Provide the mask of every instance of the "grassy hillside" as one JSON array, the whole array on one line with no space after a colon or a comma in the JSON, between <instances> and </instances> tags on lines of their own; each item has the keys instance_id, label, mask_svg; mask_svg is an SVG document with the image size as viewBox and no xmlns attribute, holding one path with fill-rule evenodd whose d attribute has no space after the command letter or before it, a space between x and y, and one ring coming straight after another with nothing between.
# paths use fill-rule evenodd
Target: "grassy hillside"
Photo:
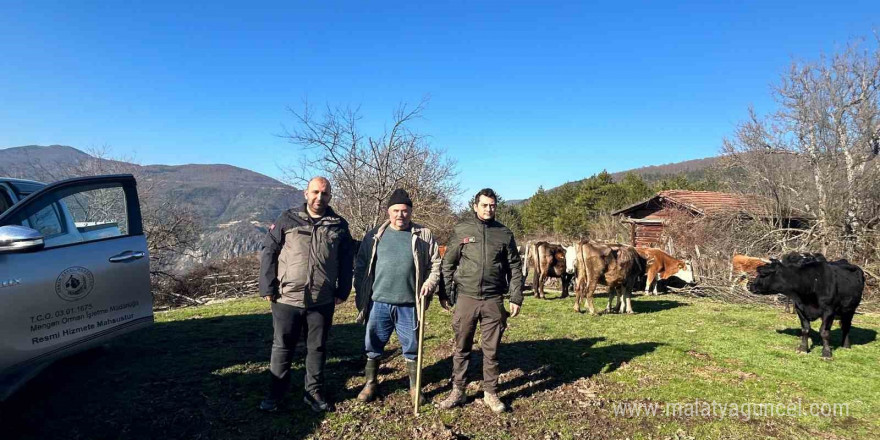
<instances>
[{"instance_id":1,"label":"grassy hillside","mask_svg":"<svg viewBox=\"0 0 880 440\"><path fill-rule=\"evenodd\" d=\"M738 306L668 295L634 300L637 315L587 316L571 312L572 299L537 300L527 296L523 316L511 319L501 352L501 398L512 405L512 411L496 417L479 403L478 381L470 383L468 405L445 413L426 405L418 418L412 416L399 346L381 368L381 401L362 405L354 398L362 385L363 327L353 323L355 312L349 301L338 310L331 338L326 392L337 404L336 412L323 416L314 415L300 404L303 368L300 352L294 360L294 388L278 414L262 414L256 408L267 386L267 367L271 338L271 318L263 301L252 299L159 313L154 327L128 336L104 350L60 362L32 382L4 407L4 438L379 438L473 439L642 438L878 438L880 434L880 344L877 340L880 316L858 314L853 325L853 349L840 349L839 329L833 329L834 359L822 361L819 348L808 354L796 353L797 318L773 308ZM451 340L450 316L434 305L429 312L424 377L428 399L439 399L449 391ZM723 404L762 403L799 405L808 414L767 416L687 415L682 405L677 415L664 415L665 408L696 402ZM810 404L848 404L848 415L828 417L808 415ZM471 366L473 380L481 371L478 350ZM632 414L635 408L649 409L658 404L656 415Z\"/></svg>"}]
</instances>

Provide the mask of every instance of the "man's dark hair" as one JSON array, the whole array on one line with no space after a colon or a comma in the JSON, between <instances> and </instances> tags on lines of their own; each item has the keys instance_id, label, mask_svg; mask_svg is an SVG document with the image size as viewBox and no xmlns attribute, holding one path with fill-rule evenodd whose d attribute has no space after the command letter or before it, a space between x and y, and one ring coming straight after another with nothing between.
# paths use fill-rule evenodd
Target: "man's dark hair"
<instances>
[{"instance_id":1,"label":"man's dark hair","mask_svg":"<svg viewBox=\"0 0 880 440\"><path fill-rule=\"evenodd\" d=\"M494 190L490 188L484 188L479 191L474 197L473 202L475 205L479 203L480 196L484 196L488 197L492 199L497 203L498 197Z\"/></svg>"}]
</instances>

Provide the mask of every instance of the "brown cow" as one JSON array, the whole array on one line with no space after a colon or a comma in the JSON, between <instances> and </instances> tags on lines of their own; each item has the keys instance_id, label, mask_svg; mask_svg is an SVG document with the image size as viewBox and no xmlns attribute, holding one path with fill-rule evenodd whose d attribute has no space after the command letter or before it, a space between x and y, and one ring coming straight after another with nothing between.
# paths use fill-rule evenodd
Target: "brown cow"
<instances>
[{"instance_id":1,"label":"brown cow","mask_svg":"<svg viewBox=\"0 0 880 440\"><path fill-rule=\"evenodd\" d=\"M646 260L646 276L645 295L657 294L659 282L674 276L686 283L690 284L694 282L694 276L692 267L690 262L685 260L679 260L671 256L660 249L654 248L635 248L639 255Z\"/></svg>"},{"instance_id":2,"label":"brown cow","mask_svg":"<svg viewBox=\"0 0 880 440\"><path fill-rule=\"evenodd\" d=\"M627 245L613 243L605 244L589 240L584 240L577 244L578 284L576 299L574 310L580 314L581 308L581 300L585 295L588 309L591 314L595 314L593 298L598 282L608 286L609 298L606 311L611 311L612 301L616 294L619 296L618 304L620 312L633 313L630 297L634 285L642 269L639 260L639 256L634 247Z\"/></svg>"},{"instance_id":3,"label":"brown cow","mask_svg":"<svg viewBox=\"0 0 880 440\"><path fill-rule=\"evenodd\" d=\"M731 282L740 282L744 279L753 278L757 275L757 268L770 263L770 259L765 259L738 254L734 254L732 258Z\"/></svg>"},{"instance_id":4,"label":"brown cow","mask_svg":"<svg viewBox=\"0 0 880 440\"><path fill-rule=\"evenodd\" d=\"M759 267L769 264L771 260L763 258L752 257L735 253L732 258L731 273L731 290L738 285L744 288L748 281L754 279L757 275ZM794 311L789 298L781 294L779 300L783 302L785 313L794 313Z\"/></svg>"},{"instance_id":5,"label":"brown cow","mask_svg":"<svg viewBox=\"0 0 880 440\"><path fill-rule=\"evenodd\" d=\"M566 272L566 255L565 250L561 245L544 242L537 242L526 246L523 269L525 273L529 265L533 270L533 284L532 288L536 298L546 298L544 287L546 280L551 277L560 279L562 286L562 298L567 297L570 282L572 277Z\"/></svg>"}]
</instances>

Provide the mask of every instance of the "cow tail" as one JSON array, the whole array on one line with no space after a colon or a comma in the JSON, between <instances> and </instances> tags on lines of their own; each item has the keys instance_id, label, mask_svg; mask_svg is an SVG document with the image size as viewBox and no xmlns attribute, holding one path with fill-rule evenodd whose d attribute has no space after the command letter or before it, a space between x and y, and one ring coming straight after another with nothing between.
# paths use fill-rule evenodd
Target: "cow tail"
<instances>
[{"instance_id":1,"label":"cow tail","mask_svg":"<svg viewBox=\"0 0 880 440\"><path fill-rule=\"evenodd\" d=\"M539 286L541 267L541 247L536 245L533 250L532 261L533 259L533 286L532 288L535 293L539 292Z\"/></svg>"},{"instance_id":2,"label":"cow tail","mask_svg":"<svg viewBox=\"0 0 880 440\"><path fill-rule=\"evenodd\" d=\"M577 280L575 284L576 292L580 289L585 289L584 283L586 282L587 274L586 262L583 253L584 247L582 243L575 243L575 257L577 261L576 276L576 280Z\"/></svg>"}]
</instances>

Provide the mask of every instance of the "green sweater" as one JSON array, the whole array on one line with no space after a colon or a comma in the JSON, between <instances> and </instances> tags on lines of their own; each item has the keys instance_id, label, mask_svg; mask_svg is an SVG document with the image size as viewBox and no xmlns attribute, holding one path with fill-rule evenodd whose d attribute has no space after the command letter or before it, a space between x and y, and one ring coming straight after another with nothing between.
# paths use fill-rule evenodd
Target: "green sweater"
<instances>
[{"instance_id":1,"label":"green sweater","mask_svg":"<svg viewBox=\"0 0 880 440\"><path fill-rule=\"evenodd\" d=\"M385 230L378 244L376 259L372 301L390 304L415 304L415 265L411 247L412 233L408 231L397 231L390 227Z\"/></svg>"}]
</instances>

